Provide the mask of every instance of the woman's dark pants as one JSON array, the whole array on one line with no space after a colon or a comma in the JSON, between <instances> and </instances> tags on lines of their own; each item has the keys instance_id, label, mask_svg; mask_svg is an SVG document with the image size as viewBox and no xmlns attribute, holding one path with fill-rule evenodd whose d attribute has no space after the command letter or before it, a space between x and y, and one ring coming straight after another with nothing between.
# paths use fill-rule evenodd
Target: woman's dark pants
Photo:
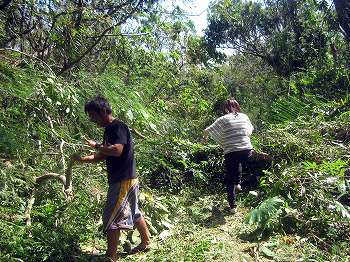
<instances>
[{"instance_id":1,"label":"woman's dark pants","mask_svg":"<svg viewBox=\"0 0 350 262\"><path fill-rule=\"evenodd\" d=\"M232 208L236 207L235 199L236 199L235 193L234 190L234 186L241 183L242 165L244 163L248 161L252 154L252 150L248 150L238 151L229 153L224 155L226 173L225 176L226 189L230 208Z\"/></svg>"}]
</instances>

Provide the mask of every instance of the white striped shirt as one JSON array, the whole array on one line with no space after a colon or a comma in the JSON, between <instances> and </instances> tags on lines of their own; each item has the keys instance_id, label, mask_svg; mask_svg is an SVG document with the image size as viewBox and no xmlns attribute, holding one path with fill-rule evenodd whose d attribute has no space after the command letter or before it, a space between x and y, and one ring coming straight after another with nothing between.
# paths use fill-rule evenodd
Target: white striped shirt
<instances>
[{"instance_id":1,"label":"white striped shirt","mask_svg":"<svg viewBox=\"0 0 350 262\"><path fill-rule=\"evenodd\" d=\"M253 127L247 115L243 113L238 113L237 115L233 113L229 113L219 118L211 125L205 129L216 142L222 147L225 154L232 152L245 150L253 148L250 141L250 137L249 137L252 133Z\"/></svg>"}]
</instances>

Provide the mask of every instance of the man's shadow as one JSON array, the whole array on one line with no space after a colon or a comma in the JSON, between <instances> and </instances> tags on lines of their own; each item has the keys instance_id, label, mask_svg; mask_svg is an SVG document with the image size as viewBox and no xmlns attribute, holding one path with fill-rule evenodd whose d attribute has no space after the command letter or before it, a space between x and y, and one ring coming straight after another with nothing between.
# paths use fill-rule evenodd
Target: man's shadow
<instances>
[{"instance_id":1,"label":"man's shadow","mask_svg":"<svg viewBox=\"0 0 350 262\"><path fill-rule=\"evenodd\" d=\"M220 208L216 205L213 205L212 207L210 216L205 219L202 223L202 225L209 228L212 227L216 227L220 225L224 225L226 222L225 216L225 212L219 209Z\"/></svg>"}]
</instances>

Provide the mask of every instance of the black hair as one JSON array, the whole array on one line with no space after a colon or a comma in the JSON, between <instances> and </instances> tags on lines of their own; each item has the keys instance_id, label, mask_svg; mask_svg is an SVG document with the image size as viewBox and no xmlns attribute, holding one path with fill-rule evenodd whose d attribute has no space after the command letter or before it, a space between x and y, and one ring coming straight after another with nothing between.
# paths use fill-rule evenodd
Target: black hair
<instances>
[{"instance_id":1,"label":"black hair","mask_svg":"<svg viewBox=\"0 0 350 262\"><path fill-rule=\"evenodd\" d=\"M91 101L86 102L84 110L85 110L85 113L87 113L91 111L97 112L99 114L108 113L106 114L111 114L112 112L111 106L109 105L108 100L101 96L97 96L90 100Z\"/></svg>"}]
</instances>

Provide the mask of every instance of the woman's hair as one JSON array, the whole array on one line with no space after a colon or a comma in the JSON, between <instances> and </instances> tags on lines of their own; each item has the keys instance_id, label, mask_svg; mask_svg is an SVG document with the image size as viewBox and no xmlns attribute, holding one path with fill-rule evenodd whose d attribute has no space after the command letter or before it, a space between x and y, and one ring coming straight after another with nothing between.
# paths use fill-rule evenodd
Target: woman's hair
<instances>
[{"instance_id":1,"label":"woman's hair","mask_svg":"<svg viewBox=\"0 0 350 262\"><path fill-rule=\"evenodd\" d=\"M112 113L112 111L111 107L108 102L104 97L100 96L96 96L85 104L85 113L92 111L96 112L101 115L101 114L105 113L110 114Z\"/></svg>"},{"instance_id":2,"label":"woman's hair","mask_svg":"<svg viewBox=\"0 0 350 262\"><path fill-rule=\"evenodd\" d=\"M240 112L241 111L239 103L232 97L232 98L226 100L223 106L223 110L225 114L233 113L236 114Z\"/></svg>"}]
</instances>

